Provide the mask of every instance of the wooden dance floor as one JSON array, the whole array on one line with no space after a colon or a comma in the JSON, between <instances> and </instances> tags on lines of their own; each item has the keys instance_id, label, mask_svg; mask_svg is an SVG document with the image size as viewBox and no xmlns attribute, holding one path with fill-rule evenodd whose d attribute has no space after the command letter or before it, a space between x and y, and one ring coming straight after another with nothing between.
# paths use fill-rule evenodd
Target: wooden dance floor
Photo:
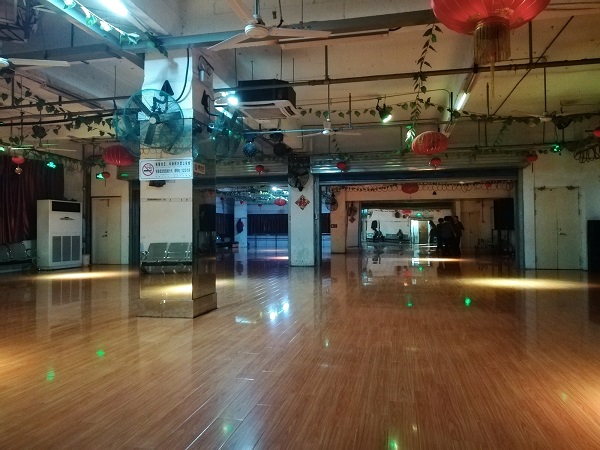
<instances>
[{"instance_id":1,"label":"wooden dance floor","mask_svg":"<svg viewBox=\"0 0 600 450\"><path fill-rule=\"evenodd\" d=\"M517 271L504 262L485 259L440 260L425 251L387 253L371 248L367 252L333 256L319 268L288 267L286 253L220 254L218 262L218 309L195 319L137 318L136 309L141 277L126 267L108 266L43 273L0 274L0 449L100 449L111 448L160 449L528 449L571 449L600 448L600 287L580 271ZM186 284L182 275L164 274L164 285Z\"/></svg>"}]
</instances>

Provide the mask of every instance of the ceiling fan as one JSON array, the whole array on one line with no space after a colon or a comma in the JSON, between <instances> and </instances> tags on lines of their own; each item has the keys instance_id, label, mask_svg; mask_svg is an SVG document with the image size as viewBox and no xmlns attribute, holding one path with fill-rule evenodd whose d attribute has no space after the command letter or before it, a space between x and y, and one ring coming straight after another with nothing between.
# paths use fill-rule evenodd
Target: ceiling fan
<instances>
[{"instance_id":1,"label":"ceiling fan","mask_svg":"<svg viewBox=\"0 0 600 450\"><path fill-rule=\"evenodd\" d=\"M360 133L351 131L346 131L342 128L333 128L329 117L328 116L325 122L324 121L324 126L322 131L306 134L299 137L303 138L317 136L324 135L322 136L343 135L360 135Z\"/></svg>"},{"instance_id":2,"label":"ceiling fan","mask_svg":"<svg viewBox=\"0 0 600 450\"><path fill-rule=\"evenodd\" d=\"M572 118L567 115L562 115L562 107L561 110L561 114L557 114L557 110L549 113L547 107L547 90L546 68L543 69L543 79L544 101L544 110L543 114L533 114L525 112L519 111L512 111L518 113L536 118L542 123L546 123L551 122L560 130L562 130L572 123Z\"/></svg>"},{"instance_id":3,"label":"ceiling fan","mask_svg":"<svg viewBox=\"0 0 600 450\"><path fill-rule=\"evenodd\" d=\"M362 133L351 131L347 131L343 128L334 128L332 125L330 117L331 117L331 111L330 86L328 83L327 88L327 96L328 110L326 114L326 119L324 122L323 130L307 134L304 134L299 137L303 138L322 135L324 136L341 135L359 135ZM352 112L351 94L349 94L349 108L350 114L348 115L349 119L349 123L348 125L349 129L352 129L352 125L351 121L352 117L351 110Z\"/></svg>"},{"instance_id":4,"label":"ceiling fan","mask_svg":"<svg viewBox=\"0 0 600 450\"><path fill-rule=\"evenodd\" d=\"M246 25L243 32L210 47L208 49L216 51L246 46L267 45L278 44L278 38L327 38L332 32L304 29L285 28L277 26L273 27L267 27L260 14L259 0L255 0L255 5L254 14L250 15L248 11L240 4L240 0L228 0L233 11ZM266 39L273 36L276 39Z\"/></svg>"}]
</instances>

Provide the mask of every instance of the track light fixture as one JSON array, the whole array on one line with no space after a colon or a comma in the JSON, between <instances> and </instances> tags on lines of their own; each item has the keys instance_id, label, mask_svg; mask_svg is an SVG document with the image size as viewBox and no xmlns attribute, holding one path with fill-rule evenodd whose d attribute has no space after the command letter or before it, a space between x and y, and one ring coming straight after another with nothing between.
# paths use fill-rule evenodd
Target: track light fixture
<instances>
[{"instance_id":1,"label":"track light fixture","mask_svg":"<svg viewBox=\"0 0 600 450\"><path fill-rule=\"evenodd\" d=\"M382 107L379 104L379 99L378 98L377 102L376 109L378 112L382 122L385 123L389 122L392 118L392 106L386 106L385 102Z\"/></svg>"}]
</instances>

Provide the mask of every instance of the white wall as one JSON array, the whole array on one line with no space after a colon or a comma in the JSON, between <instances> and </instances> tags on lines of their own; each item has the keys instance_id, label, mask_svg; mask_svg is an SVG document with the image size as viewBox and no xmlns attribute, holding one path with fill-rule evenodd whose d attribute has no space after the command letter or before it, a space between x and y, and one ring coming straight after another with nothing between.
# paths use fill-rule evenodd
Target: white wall
<instances>
[{"instance_id":1,"label":"white wall","mask_svg":"<svg viewBox=\"0 0 600 450\"><path fill-rule=\"evenodd\" d=\"M82 203L85 195L83 188L84 170L67 170L65 167L64 172L64 195L65 199L78 201Z\"/></svg>"},{"instance_id":2,"label":"white wall","mask_svg":"<svg viewBox=\"0 0 600 450\"><path fill-rule=\"evenodd\" d=\"M582 251L583 269L587 270L588 265L587 250L587 220L600 220L600 160L582 164L575 160L569 151L562 154L552 154L540 155L538 160L533 164L533 173L530 167L523 169L522 177L522 187L523 209L522 215L524 235L524 260L525 268L535 268L535 210L534 189L541 187L563 187L570 186L579 187L580 193ZM543 214L543 211L538 211L537 214Z\"/></svg>"}]
</instances>

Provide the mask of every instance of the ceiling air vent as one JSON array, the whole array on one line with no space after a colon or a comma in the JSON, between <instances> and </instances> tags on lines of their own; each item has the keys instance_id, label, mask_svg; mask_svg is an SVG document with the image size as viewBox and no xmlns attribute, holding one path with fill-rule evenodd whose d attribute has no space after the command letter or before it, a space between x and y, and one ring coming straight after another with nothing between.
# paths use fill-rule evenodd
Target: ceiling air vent
<instances>
[{"instance_id":1,"label":"ceiling air vent","mask_svg":"<svg viewBox=\"0 0 600 450\"><path fill-rule=\"evenodd\" d=\"M274 79L268 80L260 80L240 81L237 87L242 88L238 93L239 101L238 107L241 112L247 116L259 120L266 120L283 119L298 116L299 112L296 108L296 94L293 88L285 81Z\"/></svg>"}]
</instances>

